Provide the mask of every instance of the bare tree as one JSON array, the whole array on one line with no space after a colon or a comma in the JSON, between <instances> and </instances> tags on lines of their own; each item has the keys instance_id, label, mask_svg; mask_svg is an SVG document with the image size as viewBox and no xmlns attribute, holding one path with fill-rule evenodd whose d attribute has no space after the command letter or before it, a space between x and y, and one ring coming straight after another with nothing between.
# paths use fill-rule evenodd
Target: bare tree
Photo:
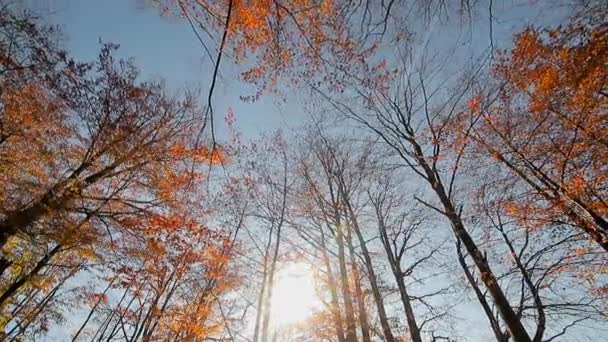
<instances>
[{"instance_id":1,"label":"bare tree","mask_svg":"<svg viewBox=\"0 0 608 342\"><path fill-rule=\"evenodd\" d=\"M425 69L415 69L405 59L401 73L390 90L355 85L353 90L358 96L363 106L357 107L318 91L339 113L368 129L382 140L411 171L428 185L438 201L438 205L433 204L422 198L417 199L445 217L450 223L452 230L473 260L481 275L481 279L491 296L513 339L518 342L526 342L531 340L527 332L512 307L485 255L471 235L462 216L462 206L455 197L455 187L463 152L462 148L453 155L448 154L446 143L446 126L455 116L464 96L470 89L473 79L469 77L461 81L461 86L443 98L439 99L439 88L427 89ZM446 87L444 83L436 87Z\"/></svg>"}]
</instances>

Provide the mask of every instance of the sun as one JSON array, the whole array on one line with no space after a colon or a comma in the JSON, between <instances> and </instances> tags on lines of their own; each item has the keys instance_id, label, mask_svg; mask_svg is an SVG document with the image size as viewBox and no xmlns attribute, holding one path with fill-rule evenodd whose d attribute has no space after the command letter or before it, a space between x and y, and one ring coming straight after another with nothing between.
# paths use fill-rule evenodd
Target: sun
<instances>
[{"instance_id":1,"label":"sun","mask_svg":"<svg viewBox=\"0 0 608 342\"><path fill-rule=\"evenodd\" d=\"M271 303L272 309L272 317L273 325L277 328L282 328L305 321L312 316L314 312L318 311L322 306L315 288L315 283L312 271L308 265L301 263L295 263L288 266L278 272L275 284Z\"/></svg>"}]
</instances>

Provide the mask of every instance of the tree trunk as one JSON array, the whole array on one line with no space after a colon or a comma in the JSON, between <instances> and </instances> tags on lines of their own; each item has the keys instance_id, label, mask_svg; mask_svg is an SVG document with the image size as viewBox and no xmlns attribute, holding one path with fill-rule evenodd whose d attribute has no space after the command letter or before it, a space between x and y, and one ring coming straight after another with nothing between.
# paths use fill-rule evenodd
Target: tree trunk
<instances>
[{"instance_id":1,"label":"tree trunk","mask_svg":"<svg viewBox=\"0 0 608 342\"><path fill-rule=\"evenodd\" d=\"M112 310L110 314L102 323L98 328L94 335L92 336L91 341L93 341L97 338L97 340L98 341L102 341L106 331L110 324L116 312L116 310ZM117 304L116 303L115 307L120 307L120 306L126 297L127 293L130 288L131 284L128 284L130 285L126 288ZM99 334L99 338L98 339L97 337Z\"/></svg>"},{"instance_id":2,"label":"tree trunk","mask_svg":"<svg viewBox=\"0 0 608 342\"><path fill-rule=\"evenodd\" d=\"M341 225L339 220L336 229L336 240L338 247L338 257L341 282L341 289L345 307L346 325L346 333L345 342L357 342L355 321L353 304L350 289L346 264L345 260L344 239Z\"/></svg>"},{"instance_id":3,"label":"tree trunk","mask_svg":"<svg viewBox=\"0 0 608 342\"><path fill-rule=\"evenodd\" d=\"M346 238L348 245L351 267L355 290L355 294L357 302L359 319L363 342L371 342L370 328L369 326L367 314L365 306L364 297L361 283L359 275L358 264L356 260L355 254L355 250L352 241L352 237L349 229L346 234Z\"/></svg>"},{"instance_id":4,"label":"tree trunk","mask_svg":"<svg viewBox=\"0 0 608 342\"><path fill-rule=\"evenodd\" d=\"M464 245L480 272L482 281L488 290L510 334L515 342L531 342L530 338L511 306L499 285L486 259L468 233L465 229L459 216L454 212L453 208L448 207L446 210L450 216L450 220L457 235Z\"/></svg>"},{"instance_id":5,"label":"tree trunk","mask_svg":"<svg viewBox=\"0 0 608 342\"><path fill-rule=\"evenodd\" d=\"M24 322L19 322L7 335L16 337L21 335L25 333L31 324L35 322L37 318L43 311L46 307L54 298L58 290L64 285L65 281L74 275L79 268L74 268L67 276L63 277L47 295L43 298L41 302L37 304L36 309L32 314L28 314L27 316L25 324L21 324Z\"/></svg>"},{"instance_id":6,"label":"tree trunk","mask_svg":"<svg viewBox=\"0 0 608 342\"><path fill-rule=\"evenodd\" d=\"M5 219L0 222L0 249L4 246L10 237L24 231L29 226L51 211L62 210L64 207L87 187L105 177L113 171L118 165L119 160L97 172L86 177L82 180L76 179L86 168L90 164L84 163L65 180L56 184L50 189L36 202L27 208L7 213Z\"/></svg>"},{"instance_id":7,"label":"tree trunk","mask_svg":"<svg viewBox=\"0 0 608 342\"><path fill-rule=\"evenodd\" d=\"M422 342L420 331L416 320L414 312L409 295L408 296L407 290L402 272L398 269L399 270L397 274L395 274L396 281L399 289L401 300L403 304L409 331L412 342Z\"/></svg>"},{"instance_id":8,"label":"tree trunk","mask_svg":"<svg viewBox=\"0 0 608 342\"><path fill-rule=\"evenodd\" d=\"M179 285L181 279L177 278L173 283L170 290L165 299L160 309L160 312L156 316L154 321L152 325L145 331L141 341L148 342L152 339L153 334L164 315L166 311L168 305L175 292Z\"/></svg>"},{"instance_id":9,"label":"tree trunk","mask_svg":"<svg viewBox=\"0 0 608 342\"><path fill-rule=\"evenodd\" d=\"M85 320L75 334L72 339L72 342L76 341L76 340L80 334L84 329L90 320L98 306L102 302L103 298L99 298L89 312ZM105 296L118 276L118 273L117 275L113 277L104 290L101 296Z\"/></svg>"},{"instance_id":10,"label":"tree trunk","mask_svg":"<svg viewBox=\"0 0 608 342\"><path fill-rule=\"evenodd\" d=\"M5 245L9 238L23 231L27 227L38 220L49 211L55 209L59 209L64 206L68 199L75 191L69 191L65 194L62 193L73 178L69 178L56 184L45 193L39 200L28 207L23 209L6 213L5 219L0 222L0 249Z\"/></svg>"},{"instance_id":11,"label":"tree trunk","mask_svg":"<svg viewBox=\"0 0 608 342\"><path fill-rule=\"evenodd\" d=\"M515 313L501 288L485 257L469 234L465 227L460 215L456 210L452 201L448 196L436 170L432 169L424 157L422 149L419 144L413 144L417 161L424 171L429 183L439 199L443 207L444 214L448 219L456 236L461 240L466 250L473 260L481 275L481 279L488 290L511 336L515 342L531 342L530 337L518 317Z\"/></svg>"},{"instance_id":12,"label":"tree trunk","mask_svg":"<svg viewBox=\"0 0 608 342\"><path fill-rule=\"evenodd\" d=\"M414 342L423 342L420 334L420 330L416 321L415 315L407 289L405 284L404 275L400 265L401 261L400 257L394 255L390 244L388 235L386 231L386 227L379 211L378 214L378 227L383 247L384 247L392 271L399 290L401 300L403 304L411 340ZM402 248L406 248L404 244Z\"/></svg>"},{"instance_id":13,"label":"tree trunk","mask_svg":"<svg viewBox=\"0 0 608 342\"><path fill-rule=\"evenodd\" d=\"M368 276L369 278L373 296L376 304L380 321L386 342L394 342L395 340L389 325L388 319L383 302L383 299L378 286L377 281L371 258L364 239L360 230L356 217L354 216L354 212L349 201L345 200L346 205L352 226L357 236L364 259Z\"/></svg>"},{"instance_id":14,"label":"tree trunk","mask_svg":"<svg viewBox=\"0 0 608 342\"><path fill-rule=\"evenodd\" d=\"M469 283L473 289L476 296L479 302L483 309L485 314L489 321L493 332L497 341L500 342L507 342L509 338L508 334L503 333L497 320L494 316L491 308L469 268L466 262L464 255L462 254L461 241L457 239L456 242L456 247L458 258L459 263L461 266Z\"/></svg>"},{"instance_id":15,"label":"tree trunk","mask_svg":"<svg viewBox=\"0 0 608 342\"><path fill-rule=\"evenodd\" d=\"M345 342L344 332L344 328L338 297L337 291L337 287L330 260L327 251L325 243L325 236L323 231L321 227L321 243L323 259L327 272L328 284L330 292L332 309L331 309L337 336L339 342Z\"/></svg>"},{"instance_id":16,"label":"tree trunk","mask_svg":"<svg viewBox=\"0 0 608 342\"><path fill-rule=\"evenodd\" d=\"M265 289L267 280L266 271L266 260L264 263L264 270L262 282L260 291L259 296L257 302L257 308L255 325L254 330L253 342L257 342L259 338L259 333L261 325L261 319L264 311L263 309L265 293Z\"/></svg>"},{"instance_id":17,"label":"tree trunk","mask_svg":"<svg viewBox=\"0 0 608 342\"><path fill-rule=\"evenodd\" d=\"M0 259L0 279L2 279L2 277L5 271L11 266L13 262L3 256L1 256Z\"/></svg>"},{"instance_id":18,"label":"tree trunk","mask_svg":"<svg viewBox=\"0 0 608 342\"><path fill-rule=\"evenodd\" d=\"M61 245L58 244L42 258L38 261L34 268L27 274L21 277L11 284L0 296L0 307L3 307L6 301L10 298L17 293L17 292L24 284L30 280L40 272L41 269L47 265L50 259L60 251Z\"/></svg>"},{"instance_id":19,"label":"tree trunk","mask_svg":"<svg viewBox=\"0 0 608 342\"><path fill-rule=\"evenodd\" d=\"M264 299L266 295L266 287L268 279L268 257L270 249L272 242L272 227L269 232L268 241L266 245L264 253L263 272L262 282L258 299L255 325L254 330L253 342L258 342L259 338L259 334L261 329L262 319L264 310L264 306L265 302Z\"/></svg>"},{"instance_id":20,"label":"tree trunk","mask_svg":"<svg viewBox=\"0 0 608 342\"><path fill-rule=\"evenodd\" d=\"M263 320L262 337L262 342L268 342L270 334L269 330L270 322L270 318L272 306L272 299L274 283L274 279L276 272L276 268L280 244L281 228L282 223L280 221L277 231L277 238L268 276L267 289L268 289L267 294L265 299Z\"/></svg>"},{"instance_id":21,"label":"tree trunk","mask_svg":"<svg viewBox=\"0 0 608 342\"><path fill-rule=\"evenodd\" d=\"M546 326L546 317L544 309L544 305L540 296L537 288L532 280L528 271L523 264L512 243L506 232L505 232L501 226L499 229L504 240L509 249L509 251L514 259L519 270L526 285L529 289L532 296L537 313L537 329L532 342L541 342L543 337Z\"/></svg>"},{"instance_id":22,"label":"tree trunk","mask_svg":"<svg viewBox=\"0 0 608 342\"><path fill-rule=\"evenodd\" d=\"M590 236L604 251L608 252L608 222L595 212L579 199L572 199L563 188L544 173L537 169L531 169L532 177L536 178L545 188L544 188L500 153L486 144L480 141L486 149L508 168L512 171L539 194L549 202L557 205L569 219L586 234ZM579 210L575 210L568 202L574 203Z\"/></svg>"}]
</instances>

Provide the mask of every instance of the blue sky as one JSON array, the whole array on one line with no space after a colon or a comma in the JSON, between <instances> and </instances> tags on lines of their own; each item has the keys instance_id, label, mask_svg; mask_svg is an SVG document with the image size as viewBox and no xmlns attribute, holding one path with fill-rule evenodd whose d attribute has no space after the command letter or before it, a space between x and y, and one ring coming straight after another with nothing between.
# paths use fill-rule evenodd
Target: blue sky
<instances>
[{"instance_id":1,"label":"blue sky","mask_svg":"<svg viewBox=\"0 0 608 342\"><path fill-rule=\"evenodd\" d=\"M178 18L163 18L156 9L145 5L146 0L23 0L26 6L35 9L48 21L60 26L65 34L67 50L79 59L90 60L96 57L100 40L121 44L119 55L123 57L133 57L145 77L164 78L171 89L176 90L185 86L202 88L201 103L205 104L207 91L212 72L212 66L187 22ZM234 110L237 120L237 127L247 136L252 137L262 132L277 128L296 125L306 119L295 95L290 95L289 108L282 100L269 96L264 96L256 103L244 103L238 97L253 94L254 88L237 81L239 69L228 59L224 57L213 101L216 117L216 128L220 136L226 131L223 119L229 107ZM485 8L480 8L473 32L464 32L453 27L434 27L430 30L422 30L422 38L441 48L455 44L455 40L462 39L459 49L467 46L471 56L476 56L489 45ZM541 16L517 5L518 1L496 1L495 8L494 38L497 47L509 42L512 30L528 23L538 23L559 15L554 11L548 16ZM451 64L457 68L463 61L453 60Z\"/></svg>"},{"instance_id":2,"label":"blue sky","mask_svg":"<svg viewBox=\"0 0 608 342\"><path fill-rule=\"evenodd\" d=\"M203 55L203 50L186 21L175 18L162 18L157 10L145 5L143 0L126 1L122 0L25 0L27 6L42 14L46 20L61 27L66 39L65 46L72 55L79 59L90 60L95 58L99 47L99 40L121 44L119 56L133 58L145 77L160 78L165 79L170 89L177 90L185 86L202 88L201 104L206 104L206 95L212 72L212 66L208 58ZM234 110L239 128L247 136L254 136L269 129L283 127L287 121L293 123L303 117L293 110L286 114L282 102L268 96L255 103L243 103L238 96L253 94L253 88L234 81L239 70L227 59L223 59L219 81L215 89L213 101L216 117L216 128L221 136L225 130L224 117L230 107Z\"/></svg>"}]
</instances>

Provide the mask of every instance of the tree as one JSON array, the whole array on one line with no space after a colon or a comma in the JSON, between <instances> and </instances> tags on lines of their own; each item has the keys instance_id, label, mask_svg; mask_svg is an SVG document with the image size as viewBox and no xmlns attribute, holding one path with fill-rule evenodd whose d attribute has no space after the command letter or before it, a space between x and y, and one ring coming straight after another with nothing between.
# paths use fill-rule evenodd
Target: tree
<instances>
[{"instance_id":1,"label":"tree","mask_svg":"<svg viewBox=\"0 0 608 342\"><path fill-rule=\"evenodd\" d=\"M447 124L457 114L456 110L471 85L471 79L465 80L461 87L438 103L434 103L436 91L427 92L428 85L425 81L425 69L409 70L408 59L404 58L404 69L393 82L394 86L388 89L354 83L353 93L357 94L360 107L347 105L345 102L325 94L316 87L317 93L324 97L338 113L368 129L379 137L413 173L427 184L439 203L434 205L422 199L418 199L433 210L441 214L450 222L452 231L464 246L481 274L482 281L490 293L497 308L511 335L515 341L530 341L528 334L511 306L494 273L486 257L472 237L462 216L462 208L454 196L454 187L462 157L463 150L458 150L451 156L445 153L446 146Z\"/></svg>"},{"instance_id":2,"label":"tree","mask_svg":"<svg viewBox=\"0 0 608 342\"><path fill-rule=\"evenodd\" d=\"M180 227L173 221L203 204L196 187L203 178L202 166L226 161L218 148L208 149L198 141L199 113L193 93L170 96L161 82L139 82L139 72L132 62L113 58L117 45L103 44L96 62L78 63L68 58L53 39L54 30L41 26L37 19L27 14L17 15L5 5L0 13L0 25L4 34L2 42L2 90L0 158L2 165L0 184L6 191L0 195L0 244L2 248L0 305L3 329L9 337L47 330L48 322L62 319L61 308L67 298L73 298L81 291L76 288L65 288L66 281L83 271L95 269L109 280L122 272L119 250L134 241L150 241L142 227L157 227L156 234L177 244L179 235L196 224L187 220ZM165 285L171 294L182 283L180 267L198 267L195 259L172 265L174 274ZM159 323L148 320L136 336L152 336ZM223 273L228 263L212 261L219 270L209 266L198 272ZM172 224L152 225L151 220L166 217ZM202 235L196 234L181 239L182 244L191 243ZM153 253L163 250L151 248L145 258L153 261ZM124 257L134 262L139 255L128 254ZM210 253L214 247L210 245L204 253ZM157 296L168 294L162 291Z\"/></svg>"},{"instance_id":3,"label":"tree","mask_svg":"<svg viewBox=\"0 0 608 342\"><path fill-rule=\"evenodd\" d=\"M251 214L256 223L264 228L260 233L248 231L262 257L262 282L257 300L257 308L253 337L253 341L269 341L273 334L270 330L273 291L276 274L281 264L281 247L284 231L287 227L288 216L290 209L290 194L294 181L291 176L291 161L288 157L288 146L282 133L277 131L269 137L253 143L251 147L240 151L244 164L243 168L247 179L251 180L252 186L248 194L242 194L252 198L253 206ZM254 235L267 235L260 244Z\"/></svg>"},{"instance_id":4,"label":"tree","mask_svg":"<svg viewBox=\"0 0 608 342\"><path fill-rule=\"evenodd\" d=\"M428 324L439 319L445 319L448 315L448 309L442 310L436 308L428 301L434 297L448 293L450 285L436 289L429 287L425 294L416 295L412 294L415 283L426 281L417 278L430 279L434 278L425 272L420 276L416 276L425 266L440 269L442 265L436 261L444 244L441 240L435 242L431 231L424 228L429 218L421 208L407 207L408 198L397 189L403 185L397 180L400 176L393 171L383 170L367 191L377 223L378 233L396 284L405 315L410 341L423 341L423 328ZM415 310L415 302L420 302L430 311L426 316L422 309Z\"/></svg>"},{"instance_id":5,"label":"tree","mask_svg":"<svg viewBox=\"0 0 608 342\"><path fill-rule=\"evenodd\" d=\"M503 54L495 68L495 73L502 86L497 94L479 95L470 100L469 119L461 118L475 123L473 128L461 133L464 139L472 139L478 152L482 152L511 171L513 176L526 186L524 191L504 203L512 213L520 217L524 225L549 227L555 222L566 221L580 229L604 249L608 251L608 224L606 218L605 192L606 182L604 173L608 149L603 132L606 126L606 107L608 103L605 80L608 74L605 57L608 48L605 26L589 17L574 20L564 28L548 29L529 28L517 35L513 49Z\"/></svg>"},{"instance_id":6,"label":"tree","mask_svg":"<svg viewBox=\"0 0 608 342\"><path fill-rule=\"evenodd\" d=\"M519 303L517 307L517 314L528 322L528 326L535 328L534 341L553 340L569 333L569 329L575 329L580 322L590 323L594 320L602 321L602 295L594 294L592 281L579 281L586 278L582 274L595 271L598 264L603 264L602 251L597 248L589 248L589 243L581 232L571 233L569 227L555 225L551 231L523 227L519 226L517 217L510 217L501 206L501 199L509 196L510 190L493 185L481 187L479 198L480 224L487 225L498 233L495 239L490 240L497 258L505 258L505 262L500 279L510 292L519 293Z\"/></svg>"},{"instance_id":7,"label":"tree","mask_svg":"<svg viewBox=\"0 0 608 342\"><path fill-rule=\"evenodd\" d=\"M333 240L337 249L336 253L338 274L336 284L344 304L344 321L345 329L344 342L356 341L356 322L353 296L353 292L351 288L352 278L349 274L347 262L347 255L346 226L343 215L341 195L338 191L338 185L333 175L335 163L330 154L325 148L322 141L310 140L307 145L314 147L309 151L304 151L304 155L299 162L299 171L303 176L305 189L304 194L311 196L305 200L312 202L304 206L312 211L314 219L319 221L316 225L321 229L323 243L326 247L325 240L326 236L323 230L328 230L328 236L332 236Z\"/></svg>"},{"instance_id":8,"label":"tree","mask_svg":"<svg viewBox=\"0 0 608 342\"><path fill-rule=\"evenodd\" d=\"M216 299L233 286L234 276L228 268L233 249L232 237L221 232L213 231L187 218L169 215L152 217L138 228L143 234L138 234L130 241L121 245L116 252L121 254L121 263L112 266L120 267L112 272L120 279L115 285L108 283L111 288L111 292L122 296L121 302L117 303L106 301L100 311L99 318L109 321L106 325L114 324L115 329L101 334L109 334L108 338L112 338L115 334L122 334L125 339L146 341L173 336L180 336L185 339L201 340L218 332L223 325L222 318L216 316Z\"/></svg>"}]
</instances>

